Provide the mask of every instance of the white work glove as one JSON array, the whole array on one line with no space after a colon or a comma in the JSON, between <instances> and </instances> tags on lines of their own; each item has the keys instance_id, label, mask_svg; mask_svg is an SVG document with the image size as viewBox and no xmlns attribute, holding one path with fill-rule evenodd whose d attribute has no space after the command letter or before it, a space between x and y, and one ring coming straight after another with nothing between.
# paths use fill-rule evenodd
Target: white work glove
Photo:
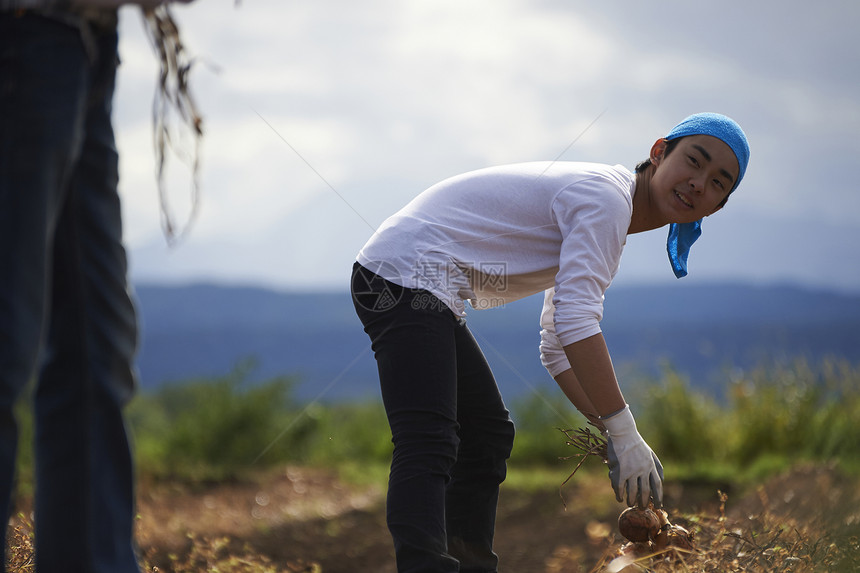
<instances>
[{"instance_id":1,"label":"white work glove","mask_svg":"<svg viewBox=\"0 0 860 573\"><path fill-rule=\"evenodd\" d=\"M653 500L655 507L662 507L662 494L663 468L658 458L637 431L635 420L627 404L623 410L606 418L601 418L608 435L608 455L609 475L618 502L625 502L630 506L647 507L649 500Z\"/></svg>"}]
</instances>

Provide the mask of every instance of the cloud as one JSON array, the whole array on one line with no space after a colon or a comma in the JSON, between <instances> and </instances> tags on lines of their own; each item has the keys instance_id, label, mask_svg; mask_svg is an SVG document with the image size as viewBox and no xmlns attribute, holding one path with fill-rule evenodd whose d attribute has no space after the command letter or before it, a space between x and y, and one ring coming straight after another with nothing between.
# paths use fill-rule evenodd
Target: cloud
<instances>
[{"instance_id":1,"label":"cloud","mask_svg":"<svg viewBox=\"0 0 860 573\"><path fill-rule=\"evenodd\" d=\"M791 0L778 9L736 0L709 6L670 1L658 5L554 2L346 1L284 3L277 0L254 0L241 3L197 3L176 8L185 41L199 59L191 83L205 117L201 213L189 238L176 252L164 253L153 176L149 112L156 66L133 9L123 9L120 84L116 104L127 234L137 275L151 280L183 279L250 280L285 286L339 284L335 265L346 266L375 226L423 189L450 175L492 164L545 159L582 160L634 165L646 155L651 144L686 114L704 110L721 111L738 119L751 138L752 156L747 178L721 219L744 221L744 234L715 223L710 236L738 237L776 250L764 265L739 265L729 252L701 248L714 276L860 286L856 273L839 268L838 258L850 256L839 242L860 231L855 175L860 121L857 26L860 7L848 2L839 9ZM170 198L180 220L190 209L187 176L176 164ZM818 266L792 263L799 236L825 261ZM649 265L629 264L624 280L653 280L661 249ZM824 227L839 228L839 233L814 233ZM749 222L768 220L760 229ZM821 277L826 266L834 276ZM791 240L771 241L782 234Z\"/></svg>"}]
</instances>

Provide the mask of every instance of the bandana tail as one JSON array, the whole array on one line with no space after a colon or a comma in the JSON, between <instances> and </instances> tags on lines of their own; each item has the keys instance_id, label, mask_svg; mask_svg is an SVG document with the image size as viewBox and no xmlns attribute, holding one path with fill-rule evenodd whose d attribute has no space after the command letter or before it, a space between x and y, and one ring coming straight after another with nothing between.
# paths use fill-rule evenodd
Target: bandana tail
<instances>
[{"instance_id":1,"label":"bandana tail","mask_svg":"<svg viewBox=\"0 0 860 573\"><path fill-rule=\"evenodd\" d=\"M674 274L678 278L682 278L687 275L687 262L691 246L698 239L701 234L701 220L691 223L671 224L667 241L667 250Z\"/></svg>"}]
</instances>

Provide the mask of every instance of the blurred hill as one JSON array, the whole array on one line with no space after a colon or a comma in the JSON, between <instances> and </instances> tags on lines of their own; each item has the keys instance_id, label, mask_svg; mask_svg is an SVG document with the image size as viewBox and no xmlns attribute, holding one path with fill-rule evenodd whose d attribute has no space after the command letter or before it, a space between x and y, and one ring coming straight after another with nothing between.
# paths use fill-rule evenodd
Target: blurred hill
<instances>
[{"instance_id":1,"label":"blurred hill","mask_svg":"<svg viewBox=\"0 0 860 573\"><path fill-rule=\"evenodd\" d=\"M329 402L378 396L375 362L347 292L333 293L280 292L261 288L202 285L182 286L137 285L143 330L138 363L144 390L167 382L218 376L231 372L241 361L251 359L256 362L252 380L284 375L297 377L296 396L304 400L319 398ZM657 374L666 362L691 380L693 386L723 396L720 387L733 372L762 365L789 364L800 357L813 362L830 357L860 364L860 296L782 286L762 287L734 284L693 284L673 286L612 287L607 293L602 327L623 385L634 374ZM554 388L554 383L540 364L537 347L542 294L497 309L469 312L467 321L484 350L508 402L536 388Z\"/></svg>"}]
</instances>

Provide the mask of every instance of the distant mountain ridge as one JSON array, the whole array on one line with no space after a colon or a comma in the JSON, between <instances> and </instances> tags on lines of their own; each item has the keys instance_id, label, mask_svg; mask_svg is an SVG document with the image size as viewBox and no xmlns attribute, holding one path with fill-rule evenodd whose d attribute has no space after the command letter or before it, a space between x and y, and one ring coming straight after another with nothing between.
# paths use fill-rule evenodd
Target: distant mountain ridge
<instances>
[{"instance_id":1,"label":"distant mountain ridge","mask_svg":"<svg viewBox=\"0 0 860 573\"><path fill-rule=\"evenodd\" d=\"M284 375L297 377L296 396L301 399L346 400L378 397L375 362L348 293L279 292L262 288L199 284L187 286L137 285L136 290L141 311L142 343L138 363L144 390L168 382L224 375L249 357L257 362L254 380ZM625 372L656 374L665 362L691 379L694 384L718 394L727 371L803 358L816 362L828 356L860 364L860 296L819 291L786 286L763 287L735 284L691 284L675 286L612 287L607 293L602 328L624 386ZM505 399L512 399L533 389L555 387L538 360L539 317L542 300L541 294L493 310L469 311L467 320L494 370Z\"/></svg>"}]
</instances>

